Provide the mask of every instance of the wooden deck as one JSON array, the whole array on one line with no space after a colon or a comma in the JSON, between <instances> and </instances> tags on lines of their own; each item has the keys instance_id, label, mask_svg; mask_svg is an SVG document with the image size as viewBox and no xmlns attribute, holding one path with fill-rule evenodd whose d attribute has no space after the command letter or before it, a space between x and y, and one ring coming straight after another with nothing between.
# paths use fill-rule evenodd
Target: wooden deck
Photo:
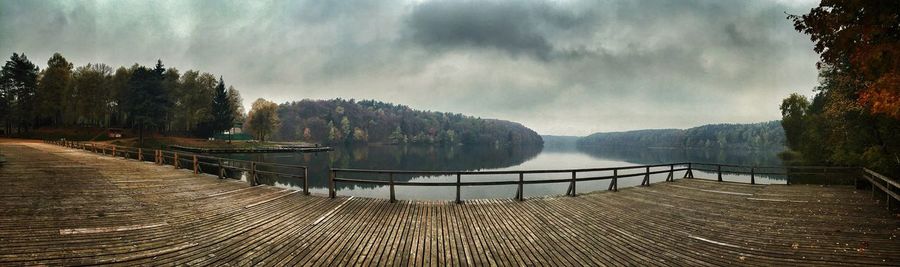
<instances>
[{"instance_id":1,"label":"wooden deck","mask_svg":"<svg viewBox=\"0 0 900 267\"><path fill-rule=\"evenodd\" d=\"M463 205L450 202L389 202L378 199L312 196L268 186L250 187L244 183L194 175L190 171L103 156L46 144L0 141L0 149L8 161L0 169L0 265L73 265L98 264L145 265L428 265L659 265L726 266L730 265L793 266L852 265L900 265L900 218L887 212L867 191L855 191L850 186L748 185L684 179L642 187L568 197L529 199L525 201L501 200L466 201Z\"/></svg>"}]
</instances>

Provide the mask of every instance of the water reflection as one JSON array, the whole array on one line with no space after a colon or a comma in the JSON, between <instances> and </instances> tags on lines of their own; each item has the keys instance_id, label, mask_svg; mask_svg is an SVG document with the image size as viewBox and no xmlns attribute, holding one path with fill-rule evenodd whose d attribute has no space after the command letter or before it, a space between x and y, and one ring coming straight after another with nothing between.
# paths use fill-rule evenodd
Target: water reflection
<instances>
[{"instance_id":1,"label":"water reflection","mask_svg":"<svg viewBox=\"0 0 900 267\"><path fill-rule=\"evenodd\" d=\"M331 167L340 168L410 170L449 171L506 170L559 169L610 167L683 162L702 162L747 165L781 166L780 160L776 157L777 151L742 151L675 149L596 149L562 145L553 145L548 147L533 146L498 147L466 146L339 146L333 152L311 153L232 154L223 156L238 159L309 166L310 192L326 194L328 171ZM398 186L396 190L398 199L451 200L455 198L455 187L412 187ZM515 185L464 187L462 191L462 199L511 198L515 193ZM336 185L340 195L388 198L388 190L386 186L345 184ZM525 185L525 196L563 195L569 187L567 183L553 184ZM436 182L452 182L456 180L456 176L432 176L394 175L395 181ZM511 181L519 179L517 175L479 175L462 177L463 181ZM302 189L302 182L296 179L263 177L263 183L298 189ZM607 189L608 181L578 182L578 191L581 193ZM569 173L526 175L525 180L564 178L570 177ZM758 176L755 180L759 183L783 183L784 177L772 176ZM618 188L639 185L641 178L619 179ZM724 180L749 182L749 175L724 175ZM354 176L345 173L341 177L388 180L387 176ZM695 176L715 179L715 174L695 171ZM665 178L665 173L651 176L651 182L662 182ZM579 177L607 175L612 173L579 173ZM674 174L680 178L683 172Z\"/></svg>"},{"instance_id":2,"label":"water reflection","mask_svg":"<svg viewBox=\"0 0 900 267\"><path fill-rule=\"evenodd\" d=\"M255 154L227 154L221 155L229 158L285 164L304 165L309 167L310 188L323 188L327 186L328 171L333 168L409 170L449 171L471 171L497 169L521 164L537 156L541 151L541 146L506 146L502 147L480 146L401 146L380 145L376 146L338 146L332 152L309 153L277 153ZM283 179L276 179L278 183L294 186L301 186L301 182L297 180ZM417 176L397 176L394 180L401 181L407 181ZM359 188L373 187L373 185L360 185ZM347 188L352 186L338 184L339 187Z\"/></svg>"}]
</instances>

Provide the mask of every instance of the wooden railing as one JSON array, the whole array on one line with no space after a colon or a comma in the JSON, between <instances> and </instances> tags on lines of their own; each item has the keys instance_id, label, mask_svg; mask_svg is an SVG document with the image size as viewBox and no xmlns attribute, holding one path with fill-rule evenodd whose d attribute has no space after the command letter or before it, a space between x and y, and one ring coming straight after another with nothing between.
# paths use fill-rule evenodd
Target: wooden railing
<instances>
[{"instance_id":1,"label":"wooden railing","mask_svg":"<svg viewBox=\"0 0 900 267\"><path fill-rule=\"evenodd\" d=\"M569 183L566 195L575 196L578 182L605 180L611 180L608 190L617 192L618 186L618 179L632 177L643 177L641 186L650 186L650 175L667 173L666 181L674 181L674 172L687 171L684 177L691 177L689 163L676 163L672 164L647 165L620 167L550 170L498 171L419 171L348 169L332 168L329 175L329 196L333 199L336 195L336 183L348 183L385 185L389 187L390 194L389 198L391 202L396 201L395 192L395 186L456 186L455 201L461 203L461 186L482 186L517 185L515 200L524 200L524 185L531 184L560 183ZM411 182L407 181L401 182L395 181L395 175L444 175L455 176L456 180L452 182ZM494 181L462 182L462 176L482 176L485 175L518 175L518 180ZM340 177L339 174L372 174L388 175L388 180L359 179ZM534 175L536 174L570 174L569 178L544 179L536 180L525 180L525 175ZM579 176L580 173L608 172L608 175ZM619 173L623 170L644 170L639 172L627 173Z\"/></svg>"},{"instance_id":2,"label":"wooden railing","mask_svg":"<svg viewBox=\"0 0 900 267\"><path fill-rule=\"evenodd\" d=\"M723 174L741 174L750 176L750 184L756 184L756 177L759 175L778 175L785 176L788 184L799 182L804 182L796 177L798 176L813 176L822 177L820 182L824 184L835 184L839 182L830 180L844 179L852 181L859 171L858 167L811 166L756 166L727 164L705 163L690 163L692 170L704 171L716 174L716 181L723 181Z\"/></svg>"},{"instance_id":3,"label":"wooden railing","mask_svg":"<svg viewBox=\"0 0 900 267\"><path fill-rule=\"evenodd\" d=\"M221 179L225 178L228 171L239 171L247 173L247 181L252 186L260 185L260 177L282 177L292 179L300 179L302 183L303 194L309 195L308 167L304 166L251 161L217 157L193 153L155 149L147 149L76 141L54 140L46 140L43 142L83 150L114 157L119 157L141 161L153 162L159 165L170 165L177 169L190 169L195 174L205 173L217 175Z\"/></svg>"},{"instance_id":4,"label":"wooden railing","mask_svg":"<svg viewBox=\"0 0 900 267\"><path fill-rule=\"evenodd\" d=\"M900 190L900 184L895 180L868 169L869 168L862 168L862 172L861 177L870 183L873 196L875 195L877 189L885 194L887 209L892 211L895 202L900 202L900 194L898 194L896 190Z\"/></svg>"},{"instance_id":5,"label":"wooden railing","mask_svg":"<svg viewBox=\"0 0 900 267\"><path fill-rule=\"evenodd\" d=\"M683 178L695 178L694 171L710 172L716 174L716 181L722 182L724 174L750 175L749 184L755 184L758 175L784 175L787 179L787 183L811 183L800 178L806 176L815 176L818 183L826 184L839 183L834 180L841 179L848 180L850 184L858 184L859 168L849 167L801 166L751 166L727 164L699 163L679 163L600 168L550 170L494 171L418 171L396 170L347 169L332 168L329 175L329 196L333 198L337 195L337 184L342 183L383 185L388 187L390 202L396 201L395 186L452 186L456 188L455 199L457 203L461 203L461 187L469 186L517 185L515 200L524 200L524 184L569 183L566 195L575 196L578 182L605 180L611 180L607 190L618 191L618 178L643 177L640 186L650 186L650 175L667 173L666 182L674 181L675 173L684 171ZM413 175L432 176L436 175L455 176L455 182L399 182L394 179L396 175ZM518 180L493 181L463 182L461 176L478 176L480 175L518 175ZM570 178L525 180L525 175L546 174L560 174L571 173ZM607 172L607 175L582 176L578 174L591 172ZM365 179L342 177L342 175L369 176ZM375 180L370 177L387 175L387 180ZM622 170L641 170L626 174L621 173ZM899 188L896 184L890 186Z\"/></svg>"},{"instance_id":6,"label":"wooden railing","mask_svg":"<svg viewBox=\"0 0 900 267\"><path fill-rule=\"evenodd\" d=\"M750 184L756 184L757 175L786 175L788 184L805 182L795 177L809 176L822 177L819 181L825 184L833 184L835 179L848 180L859 188L861 181L871 185L873 195L878 191L885 194L888 209L893 209L895 202L900 202L900 183L890 178L866 168L819 166L750 166L742 165L686 162L680 163L600 168L548 170L494 171L424 171L353 169L330 168L328 182L329 197L334 198L337 194L336 183L385 185L389 187L389 198L392 203L396 201L395 186L452 186L456 188L455 199L457 203L461 203L461 188L471 186L517 185L515 200L524 200L524 185L534 184L569 183L566 195L576 196L578 182L610 180L608 191L617 191L619 178L642 177L641 186L649 186L651 174L667 174L665 182L674 181L675 173L684 171L683 178L694 178L694 170L715 173L717 181L723 182L723 174L741 174L750 176ZM231 159L176 151L156 150L72 141L47 140L44 142L111 156L153 162L160 165L170 165L177 169L190 167L196 175L210 168L217 170L218 178L224 178L226 170L241 171L249 173L247 181L252 185L259 185L259 175L296 178L302 180L304 194L309 194L308 170L306 166L280 164ZM393 178L397 175L414 175L431 176L438 175L455 176L455 182L421 182L397 181ZM517 180L462 182L462 176L483 176L485 175L517 175ZM541 174L570 174L568 178L525 180L526 175L532 176ZM370 177L376 175L387 175L388 180L379 180L341 177L340 174L354 174ZM606 175L586 174L606 171ZM630 173L620 173L629 169Z\"/></svg>"}]
</instances>

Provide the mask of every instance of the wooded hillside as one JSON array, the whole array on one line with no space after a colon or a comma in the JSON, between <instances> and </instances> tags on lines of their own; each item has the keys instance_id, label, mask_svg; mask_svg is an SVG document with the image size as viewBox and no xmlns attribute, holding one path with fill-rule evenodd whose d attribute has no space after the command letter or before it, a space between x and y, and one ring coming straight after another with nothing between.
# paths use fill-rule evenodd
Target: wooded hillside
<instances>
[{"instance_id":1,"label":"wooded hillside","mask_svg":"<svg viewBox=\"0 0 900 267\"><path fill-rule=\"evenodd\" d=\"M278 108L278 116L282 124L273 138L282 141L301 141L332 144L341 143L371 143L394 144L410 143L421 144L477 144L496 145L519 144L542 144L542 139L536 132L518 123L502 120L477 118L460 114L414 110L406 106L370 100L357 101L353 100L337 99L333 100L305 100L281 104Z\"/></svg>"},{"instance_id":2,"label":"wooded hillside","mask_svg":"<svg viewBox=\"0 0 900 267\"><path fill-rule=\"evenodd\" d=\"M579 139L578 146L637 147L663 147L686 148L719 148L752 149L783 148L785 139L783 130L778 120L760 123L748 124L712 124L686 129L656 129L619 132L597 133Z\"/></svg>"}]
</instances>

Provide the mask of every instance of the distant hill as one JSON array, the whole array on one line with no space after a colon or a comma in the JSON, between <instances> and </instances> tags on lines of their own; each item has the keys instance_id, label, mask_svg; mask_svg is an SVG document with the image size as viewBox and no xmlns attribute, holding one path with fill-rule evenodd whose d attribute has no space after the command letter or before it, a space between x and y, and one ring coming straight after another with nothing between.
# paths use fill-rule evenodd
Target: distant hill
<instances>
[{"instance_id":1,"label":"distant hill","mask_svg":"<svg viewBox=\"0 0 900 267\"><path fill-rule=\"evenodd\" d=\"M784 147L785 137L779 120L759 123L747 124L712 124L686 129L656 129L619 132L597 133L578 139L578 146L583 147L652 147L675 148L708 148L765 149L779 149Z\"/></svg>"},{"instance_id":2,"label":"distant hill","mask_svg":"<svg viewBox=\"0 0 900 267\"><path fill-rule=\"evenodd\" d=\"M274 138L280 141L301 141L331 144L345 143L350 144L368 143L389 144L465 144L500 145L543 144L542 139L536 132L518 123L503 120L478 118L460 114L415 110L403 105L398 105L372 100L355 101L351 100L336 99L332 100L305 100L280 104L277 110L281 125Z\"/></svg>"}]
</instances>

